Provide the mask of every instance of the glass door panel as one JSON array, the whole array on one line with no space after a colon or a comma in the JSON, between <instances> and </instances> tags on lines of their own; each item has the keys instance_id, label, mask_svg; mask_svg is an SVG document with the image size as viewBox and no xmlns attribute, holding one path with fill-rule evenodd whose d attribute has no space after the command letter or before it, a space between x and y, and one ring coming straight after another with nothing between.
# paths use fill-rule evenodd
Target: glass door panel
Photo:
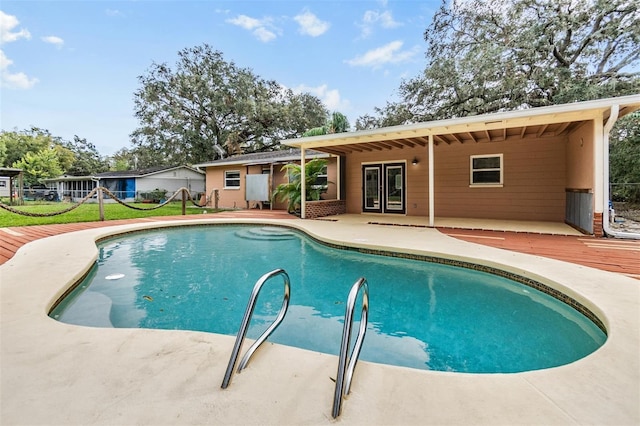
<instances>
[{"instance_id":1,"label":"glass door panel","mask_svg":"<svg viewBox=\"0 0 640 426\"><path fill-rule=\"evenodd\" d=\"M373 166L363 166L363 173L364 191L363 196L363 211L376 212L380 212L381 210L380 196L381 184L380 180L381 168L378 164Z\"/></svg>"},{"instance_id":2,"label":"glass door panel","mask_svg":"<svg viewBox=\"0 0 640 426\"><path fill-rule=\"evenodd\" d=\"M400 164L394 165L385 165L385 211L392 212L404 212L404 165Z\"/></svg>"}]
</instances>

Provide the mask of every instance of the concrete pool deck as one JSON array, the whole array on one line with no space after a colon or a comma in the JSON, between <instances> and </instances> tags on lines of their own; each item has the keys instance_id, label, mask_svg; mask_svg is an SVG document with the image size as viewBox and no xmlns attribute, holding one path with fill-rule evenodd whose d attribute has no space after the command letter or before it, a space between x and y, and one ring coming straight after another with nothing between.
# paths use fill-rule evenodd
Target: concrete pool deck
<instances>
[{"instance_id":1,"label":"concrete pool deck","mask_svg":"<svg viewBox=\"0 0 640 426\"><path fill-rule=\"evenodd\" d=\"M381 425L432 424L583 424L638 425L640 421L640 288L638 281L626 276L566 262L479 245L450 237L432 228L370 225L364 222L213 218L119 225L74 232L37 240L24 246L0 268L1 294L0 425L40 424L278 424L377 424ZM330 417L338 357L267 343L243 373L235 375L228 390L219 389L235 337L183 331L87 328L60 323L46 316L53 303L91 267L97 255L95 240L117 233L165 226L222 222L283 224L301 229L318 239L337 244L432 255L477 263L513 272L559 289L591 309L607 326L609 338L598 351L571 364L550 369L513 374L465 374L416 370L359 361L354 377L351 394L343 403L342 415L336 420Z\"/></svg>"}]
</instances>

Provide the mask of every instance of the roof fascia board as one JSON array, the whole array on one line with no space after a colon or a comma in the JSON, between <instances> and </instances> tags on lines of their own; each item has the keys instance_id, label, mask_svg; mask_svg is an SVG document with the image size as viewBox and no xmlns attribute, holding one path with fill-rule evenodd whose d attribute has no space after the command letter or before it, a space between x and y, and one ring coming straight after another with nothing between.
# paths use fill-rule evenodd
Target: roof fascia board
<instances>
[{"instance_id":1,"label":"roof fascia board","mask_svg":"<svg viewBox=\"0 0 640 426\"><path fill-rule=\"evenodd\" d=\"M157 174L180 169L187 169L198 173L203 174L204 172L188 166L177 166L175 167L171 167L169 168L156 171L145 174L139 175L136 177L145 177Z\"/></svg>"},{"instance_id":2,"label":"roof fascia board","mask_svg":"<svg viewBox=\"0 0 640 426\"><path fill-rule=\"evenodd\" d=\"M196 164L195 167L204 167L202 168L211 167L236 166L247 166L265 164L273 164L291 161L298 161L300 158L300 154L296 153L295 155L289 155L285 157L278 157L252 160L246 159L239 159L235 161L215 162ZM315 153L313 154L307 154L305 158L326 158L330 157L330 154L324 153Z\"/></svg>"},{"instance_id":3,"label":"roof fascia board","mask_svg":"<svg viewBox=\"0 0 640 426\"><path fill-rule=\"evenodd\" d=\"M572 121L581 121L600 118L609 111L612 105L627 107L630 111L640 109L640 94L627 96L543 107L450 119L381 128L354 132L315 136L283 141L282 144L299 148L308 148L323 147L354 144L408 137L424 137L461 132L488 130Z\"/></svg>"}]
</instances>

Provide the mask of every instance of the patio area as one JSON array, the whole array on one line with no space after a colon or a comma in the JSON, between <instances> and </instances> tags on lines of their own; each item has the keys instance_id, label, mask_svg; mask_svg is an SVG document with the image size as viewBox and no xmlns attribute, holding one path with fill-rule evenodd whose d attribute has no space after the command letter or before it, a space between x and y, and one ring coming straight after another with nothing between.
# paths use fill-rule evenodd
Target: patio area
<instances>
[{"instance_id":1,"label":"patio area","mask_svg":"<svg viewBox=\"0 0 640 426\"><path fill-rule=\"evenodd\" d=\"M445 228L437 230L410 223L405 226L377 225L345 216L326 220L300 220L292 216L276 218L210 216L151 220L122 224L106 224L32 240L1 266L1 424L292 424L488 424L587 424L632 425L640 423L640 356L640 289L638 281L627 276L581 265L489 246L498 242L506 244L510 235L533 236L537 234ZM95 240L116 233L166 226L222 223L286 224L332 244L432 255L494 267L542 282L580 301L602 320L610 333L606 344L590 355L566 366L514 374L465 374L417 370L363 362L358 363L350 396L344 403L340 419L330 418L337 357L268 343L247 370L236 377L227 391L219 388L235 337L195 332L137 329L100 329L62 324L46 316L52 304L92 266L97 254ZM582 241L607 242L593 237L544 235L581 242L585 251L600 249L616 252L628 250L591 247ZM1 231L2 238L22 228L13 228ZM475 238L480 244L463 240Z\"/></svg>"}]
</instances>

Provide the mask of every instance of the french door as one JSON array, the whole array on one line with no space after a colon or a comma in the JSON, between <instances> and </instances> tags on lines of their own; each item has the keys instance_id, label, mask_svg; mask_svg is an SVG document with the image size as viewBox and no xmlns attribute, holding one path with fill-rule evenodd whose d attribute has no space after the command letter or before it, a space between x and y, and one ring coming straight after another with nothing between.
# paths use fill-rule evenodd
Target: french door
<instances>
[{"instance_id":1,"label":"french door","mask_svg":"<svg viewBox=\"0 0 640 426\"><path fill-rule=\"evenodd\" d=\"M362 166L363 180L363 212L388 213L405 213L406 206L405 197L405 163L386 163L382 164L367 164Z\"/></svg>"}]
</instances>

